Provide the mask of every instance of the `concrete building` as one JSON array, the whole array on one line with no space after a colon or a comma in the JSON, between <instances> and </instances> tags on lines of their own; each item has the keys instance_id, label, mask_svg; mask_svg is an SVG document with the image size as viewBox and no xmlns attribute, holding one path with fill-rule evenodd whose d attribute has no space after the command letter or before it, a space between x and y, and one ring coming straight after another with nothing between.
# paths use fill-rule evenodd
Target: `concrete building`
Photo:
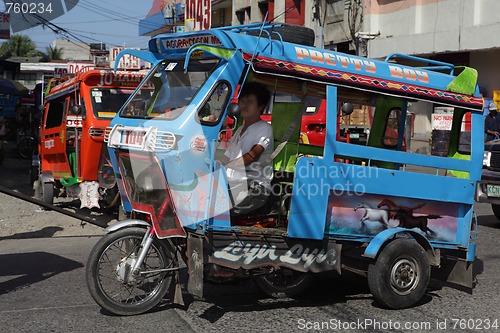
<instances>
[{"instance_id":1,"label":"concrete building","mask_svg":"<svg viewBox=\"0 0 500 333\"><path fill-rule=\"evenodd\" d=\"M500 90L500 67L498 61L500 57L500 21L497 16L500 9L500 1L494 0L415 0L411 1L397 0L386 1L374 0L365 0L363 31L379 35L375 38L368 41L367 57L381 58L392 52L396 52L421 56L452 63L456 65L466 65L477 69L479 74L479 84L482 88L484 97L493 98L493 90Z\"/></svg>"},{"instance_id":2,"label":"concrete building","mask_svg":"<svg viewBox=\"0 0 500 333\"><path fill-rule=\"evenodd\" d=\"M63 55L64 60L79 61L88 61L92 60L91 52L91 48L89 44L79 42L75 42L64 40L58 40L60 39L54 41L53 46L59 49L62 49Z\"/></svg>"}]
</instances>

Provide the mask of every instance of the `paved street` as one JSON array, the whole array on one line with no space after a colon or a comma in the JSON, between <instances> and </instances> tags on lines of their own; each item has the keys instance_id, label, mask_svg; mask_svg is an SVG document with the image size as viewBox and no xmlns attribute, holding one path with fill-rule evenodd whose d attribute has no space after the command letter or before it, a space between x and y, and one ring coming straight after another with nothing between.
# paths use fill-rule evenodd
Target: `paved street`
<instances>
[{"instance_id":1,"label":"paved street","mask_svg":"<svg viewBox=\"0 0 500 333\"><path fill-rule=\"evenodd\" d=\"M374 304L364 279L353 277L322 277L304 297L296 299L273 300L260 293L250 281L221 285L207 285L206 300L194 300L186 295L187 307L173 306L167 303L150 313L134 317L117 317L104 312L91 298L86 288L84 269L89 251L98 238L94 236L37 238L31 239L0 239L0 311L2 319L1 332L134 332L138 331L189 332L227 332L239 329L245 332L292 332L307 331L307 325L324 322L335 323L362 320L381 325L408 323L422 328L411 331L432 332L437 331L436 324L446 322L449 331L454 319L472 319L484 325L486 320L500 320L499 294L500 256L498 252L500 233L500 223L495 220L486 205L479 205L478 213L480 236L475 270L477 283L472 294L445 287L430 291L421 305L411 309L392 311L379 308ZM360 326L350 332L401 332L409 330L397 329L376 329ZM457 332L496 331L492 330L470 330L456 329Z\"/></svg>"},{"instance_id":2,"label":"paved street","mask_svg":"<svg viewBox=\"0 0 500 333\"><path fill-rule=\"evenodd\" d=\"M2 225L10 225L13 232L0 234L0 332L229 332L319 332L338 331L361 332L434 332L443 331L470 332L500 332L500 285L497 280L500 275L500 223L492 214L490 207L484 204L476 206L480 232L475 267L476 286L471 294L445 286L434 285L421 304L411 309L395 311L381 309L374 303L365 279L347 275L342 277L322 276L306 294L299 298L276 300L264 295L249 281L219 285L207 284L204 300L194 299L185 293L186 306L172 305L168 302L149 313L133 317L117 317L105 312L93 301L87 290L84 273L88 254L102 232L99 228L88 225L82 227L77 220L52 212L41 212L36 206L1 194L0 210ZM4 173L17 168L23 169L28 162L16 159L12 153L6 163L0 167ZM22 192L29 192L29 187L22 175L8 178L7 183ZM490 326L498 323L496 331ZM485 329L489 319L490 329Z\"/></svg>"}]
</instances>

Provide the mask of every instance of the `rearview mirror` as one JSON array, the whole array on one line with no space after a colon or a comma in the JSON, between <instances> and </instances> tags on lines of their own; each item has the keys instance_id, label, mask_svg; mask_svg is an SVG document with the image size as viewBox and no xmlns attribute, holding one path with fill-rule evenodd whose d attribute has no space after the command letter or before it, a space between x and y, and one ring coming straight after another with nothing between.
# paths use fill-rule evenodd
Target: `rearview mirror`
<instances>
[{"instance_id":1,"label":"rearview mirror","mask_svg":"<svg viewBox=\"0 0 500 333\"><path fill-rule=\"evenodd\" d=\"M79 115L81 111L81 108L77 105L75 105L71 107L71 113L77 115Z\"/></svg>"},{"instance_id":2,"label":"rearview mirror","mask_svg":"<svg viewBox=\"0 0 500 333\"><path fill-rule=\"evenodd\" d=\"M351 103L344 103L341 109L342 115L349 115L354 111L354 107L353 106Z\"/></svg>"},{"instance_id":3,"label":"rearview mirror","mask_svg":"<svg viewBox=\"0 0 500 333\"><path fill-rule=\"evenodd\" d=\"M240 109L238 104L236 103L230 103L227 109L227 113L228 117L235 118L237 118L240 114Z\"/></svg>"}]
</instances>

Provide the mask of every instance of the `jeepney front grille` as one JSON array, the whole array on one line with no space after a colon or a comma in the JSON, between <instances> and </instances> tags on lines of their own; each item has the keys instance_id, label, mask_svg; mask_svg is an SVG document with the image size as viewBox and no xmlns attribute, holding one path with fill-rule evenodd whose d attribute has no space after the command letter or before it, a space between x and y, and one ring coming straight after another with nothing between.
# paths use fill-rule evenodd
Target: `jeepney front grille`
<instances>
[{"instance_id":1,"label":"jeepney front grille","mask_svg":"<svg viewBox=\"0 0 500 333\"><path fill-rule=\"evenodd\" d=\"M489 169L497 171L500 171L500 151L492 151L491 153L490 164Z\"/></svg>"},{"instance_id":2,"label":"jeepney front grille","mask_svg":"<svg viewBox=\"0 0 500 333\"><path fill-rule=\"evenodd\" d=\"M177 137L173 133L166 131L158 131L156 127L149 127L145 128L139 127L126 127L117 124L113 127L106 128L104 135L104 140L110 147L115 148L141 150L155 152L155 151L159 152L172 150L176 148ZM130 141L127 139L123 140L123 133L135 132L140 134L140 140L135 139Z\"/></svg>"},{"instance_id":3,"label":"jeepney front grille","mask_svg":"<svg viewBox=\"0 0 500 333\"><path fill-rule=\"evenodd\" d=\"M105 134L106 128L98 127L90 127L88 131L89 135L94 138L103 138Z\"/></svg>"}]
</instances>

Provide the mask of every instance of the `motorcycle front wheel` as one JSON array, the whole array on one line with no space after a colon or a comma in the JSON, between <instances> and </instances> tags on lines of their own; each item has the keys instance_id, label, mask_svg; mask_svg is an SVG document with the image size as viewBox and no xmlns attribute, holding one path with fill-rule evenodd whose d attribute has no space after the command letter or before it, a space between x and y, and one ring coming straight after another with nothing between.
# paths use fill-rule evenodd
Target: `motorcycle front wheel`
<instances>
[{"instance_id":1,"label":"motorcycle front wheel","mask_svg":"<svg viewBox=\"0 0 500 333\"><path fill-rule=\"evenodd\" d=\"M94 300L105 310L118 315L134 315L144 313L158 304L166 294L171 284L174 271L163 271L173 267L174 263L172 259L174 255L164 242L156 238L151 245L140 268L141 273L134 275L130 269L136 261L139 253L141 242L147 229L132 227L122 229L104 236L97 242L90 254L86 268L86 278L89 291Z\"/></svg>"}]
</instances>

